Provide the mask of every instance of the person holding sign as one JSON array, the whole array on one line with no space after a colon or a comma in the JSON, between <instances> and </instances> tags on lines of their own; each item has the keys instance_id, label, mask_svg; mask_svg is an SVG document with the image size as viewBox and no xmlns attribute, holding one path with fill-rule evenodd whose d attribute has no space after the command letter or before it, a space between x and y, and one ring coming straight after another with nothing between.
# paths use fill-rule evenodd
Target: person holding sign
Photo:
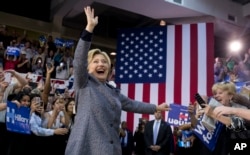
<instances>
[{"instance_id":1,"label":"person holding sign","mask_svg":"<svg viewBox=\"0 0 250 155\"><path fill-rule=\"evenodd\" d=\"M0 68L0 92L2 96L0 96L1 97L0 108L0 145L1 147L0 154L6 154L8 150L7 142L8 140L7 134L5 117L6 115L7 101L7 97L16 89L21 88L27 84L28 83L25 78L22 77L21 74L20 74L14 70L5 70L5 72L1 66ZM17 82L13 83L9 83L5 81L5 74L6 72L11 73L12 77L16 78Z\"/></svg>"},{"instance_id":2,"label":"person holding sign","mask_svg":"<svg viewBox=\"0 0 250 155\"><path fill-rule=\"evenodd\" d=\"M227 107L235 107L247 109L248 108L244 106L237 103L232 102L233 97L236 93L236 88L234 83L230 82L221 82L223 83L218 83L214 85L212 89L214 93L214 98L224 106ZM219 121L227 126L227 128L234 130L235 129L239 128L239 129L243 127L244 123L244 119L237 116L225 116L219 115L221 116L216 115L215 111L213 110L217 107L212 107L208 105L204 105L206 106L204 110L205 110L205 114L214 119Z\"/></svg>"},{"instance_id":3,"label":"person holding sign","mask_svg":"<svg viewBox=\"0 0 250 155\"><path fill-rule=\"evenodd\" d=\"M119 129L121 114L122 110L132 112L153 114L156 110L163 111L169 110L169 106L165 103L159 105L142 103L144 102L135 101L120 93L120 91L107 83L108 76L110 72L111 62L109 56L104 52L99 49L94 49L89 51L93 31L98 23L98 17L95 17L94 10L90 6L84 8L87 19L87 25L83 31L77 45L75 53L73 65L74 65L74 83L76 107L75 123L70 135L66 150L65 155L97 155L101 154L118 155L122 155L119 137Z\"/></svg>"},{"instance_id":4,"label":"person holding sign","mask_svg":"<svg viewBox=\"0 0 250 155\"><path fill-rule=\"evenodd\" d=\"M218 134L220 134L219 135L216 141L212 142L214 146L214 149L208 149L208 147L205 147L206 142L209 142L208 138L204 137L206 138L201 139L202 144L201 142L200 153L203 155L227 155L229 152L230 148L230 134L236 129L242 129L244 126L244 122L243 118L232 115L230 116L220 116L216 115L216 111L214 110L218 107L213 106L213 102L218 102L218 105L228 107L236 107L247 108L239 104L232 102L232 98L236 93L236 89L234 83L230 82L223 82L221 83L217 83L213 85L212 90L213 94L214 94L212 99L211 97L209 104L203 104L204 107L205 105L204 111L204 115L208 116L208 118L210 118L221 123L221 129ZM203 132L205 136L210 133L212 135L209 131L207 133ZM217 132L216 130L218 126L217 125L213 132ZM191 119L193 118L192 116ZM197 125L196 128L197 130Z\"/></svg>"}]
</instances>

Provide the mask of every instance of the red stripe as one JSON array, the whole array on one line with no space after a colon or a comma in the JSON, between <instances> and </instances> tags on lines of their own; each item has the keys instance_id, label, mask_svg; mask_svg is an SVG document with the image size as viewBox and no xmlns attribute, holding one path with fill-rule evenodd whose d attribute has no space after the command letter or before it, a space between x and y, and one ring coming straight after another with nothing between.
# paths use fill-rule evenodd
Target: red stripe
<instances>
[{"instance_id":1,"label":"red stripe","mask_svg":"<svg viewBox=\"0 0 250 155\"><path fill-rule=\"evenodd\" d=\"M164 102L166 102L166 84L164 83L159 83L158 88L158 104L160 104ZM163 113L162 116L163 119L165 119L165 113Z\"/></svg>"},{"instance_id":2,"label":"red stripe","mask_svg":"<svg viewBox=\"0 0 250 155\"><path fill-rule=\"evenodd\" d=\"M131 112L127 112L127 120L126 118L127 122L127 123L128 130L129 128L132 132L133 130L133 128L134 124L133 126L134 120L134 113ZM135 99L135 84L129 84L128 87L128 97L132 99Z\"/></svg>"},{"instance_id":3,"label":"red stripe","mask_svg":"<svg viewBox=\"0 0 250 155\"><path fill-rule=\"evenodd\" d=\"M174 103L181 104L181 88L182 70L182 25L176 25L175 28L175 51L172 52L175 52L175 56L174 75Z\"/></svg>"},{"instance_id":4,"label":"red stripe","mask_svg":"<svg viewBox=\"0 0 250 155\"><path fill-rule=\"evenodd\" d=\"M206 38L207 44L206 42L207 46L207 53L206 51L207 55L207 94L208 96L212 96L212 92L211 90L212 86L214 83L214 78L213 74L214 70L213 71L214 54L214 27L213 23L207 23L206 26Z\"/></svg>"},{"instance_id":5,"label":"red stripe","mask_svg":"<svg viewBox=\"0 0 250 155\"><path fill-rule=\"evenodd\" d=\"M148 103L150 102L150 84L148 83L144 84L143 85L143 100L141 101ZM148 121L149 119L149 114L142 114L142 117L147 119ZM140 91L139 93L141 93Z\"/></svg>"},{"instance_id":6,"label":"red stripe","mask_svg":"<svg viewBox=\"0 0 250 155\"><path fill-rule=\"evenodd\" d=\"M198 45L198 28L197 24L191 24L190 27L190 64L191 68L190 69L190 98L191 102L194 102L194 96L196 92L197 94L198 88L198 82L197 84L198 78Z\"/></svg>"}]
</instances>

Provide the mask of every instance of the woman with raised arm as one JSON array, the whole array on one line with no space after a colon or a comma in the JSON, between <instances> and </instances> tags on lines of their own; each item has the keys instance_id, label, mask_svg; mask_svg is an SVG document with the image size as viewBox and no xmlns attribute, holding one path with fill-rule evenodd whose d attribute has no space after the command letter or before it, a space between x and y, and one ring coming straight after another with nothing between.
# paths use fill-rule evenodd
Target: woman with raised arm
<instances>
[{"instance_id":1,"label":"woman with raised arm","mask_svg":"<svg viewBox=\"0 0 250 155\"><path fill-rule=\"evenodd\" d=\"M169 110L169 106L165 102L157 106L154 104L148 104L130 99L127 97L121 94L119 90L109 85L107 81L111 66L111 62L110 59L106 53L98 49L89 50L91 43L92 34L95 27L98 23L98 17L94 17L94 9L87 7L83 8L87 18L87 26L83 31L77 45L75 53L73 65L74 65L74 86L75 92L76 112L75 121L67 145L65 155L99 155L103 154L116 155L122 155L119 137L119 127L122 110L132 112L154 114L155 110L165 111Z\"/></svg>"}]
</instances>

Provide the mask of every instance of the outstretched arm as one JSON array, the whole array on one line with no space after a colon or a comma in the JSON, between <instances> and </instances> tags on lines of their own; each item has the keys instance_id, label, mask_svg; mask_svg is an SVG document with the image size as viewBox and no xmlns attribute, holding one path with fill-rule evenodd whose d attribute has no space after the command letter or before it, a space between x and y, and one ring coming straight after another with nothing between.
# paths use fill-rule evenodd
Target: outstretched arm
<instances>
[{"instance_id":1,"label":"outstretched arm","mask_svg":"<svg viewBox=\"0 0 250 155\"><path fill-rule=\"evenodd\" d=\"M54 64L50 69L47 65L46 63L46 78L44 88L42 95L42 99L44 104L44 107L47 107L47 104L49 95L51 88L51 73L52 73L54 69Z\"/></svg>"},{"instance_id":2,"label":"outstretched arm","mask_svg":"<svg viewBox=\"0 0 250 155\"><path fill-rule=\"evenodd\" d=\"M94 9L92 9L88 6L89 7L85 7L84 10L87 20L87 24L81 35L81 37L78 42L75 52L73 64L74 68L74 89L76 90L82 88L86 82L88 77L88 69L87 71L88 64L87 60L88 52L89 49L91 44L92 34L95 27L98 23L98 17L95 17L94 14Z\"/></svg>"},{"instance_id":3,"label":"outstretched arm","mask_svg":"<svg viewBox=\"0 0 250 155\"><path fill-rule=\"evenodd\" d=\"M218 117L219 117L223 115L235 115L237 116L245 119L250 120L250 111L249 109L237 108L231 107L219 106L220 107L216 107L214 110L215 115Z\"/></svg>"},{"instance_id":4,"label":"outstretched arm","mask_svg":"<svg viewBox=\"0 0 250 155\"><path fill-rule=\"evenodd\" d=\"M5 70L5 72L9 72L10 73L16 78L18 82L14 87L14 89L20 88L28 84L28 81L23 77L21 77L23 76L14 70Z\"/></svg>"}]
</instances>

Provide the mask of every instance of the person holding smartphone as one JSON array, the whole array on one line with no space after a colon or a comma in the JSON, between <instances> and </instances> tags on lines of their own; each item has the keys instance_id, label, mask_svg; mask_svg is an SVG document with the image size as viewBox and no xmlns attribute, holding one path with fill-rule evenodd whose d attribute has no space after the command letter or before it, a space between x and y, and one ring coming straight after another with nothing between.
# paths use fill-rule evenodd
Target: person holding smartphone
<instances>
[{"instance_id":1,"label":"person holding smartphone","mask_svg":"<svg viewBox=\"0 0 250 155\"><path fill-rule=\"evenodd\" d=\"M67 80L68 78L68 68L67 63L66 63L63 61L61 61L59 66L56 67L56 78L59 79Z\"/></svg>"},{"instance_id":2,"label":"person holding smartphone","mask_svg":"<svg viewBox=\"0 0 250 155\"><path fill-rule=\"evenodd\" d=\"M68 129L62 127L53 129L45 127L43 123L43 122L45 118L44 114L44 110L43 103L41 99L39 94L32 94L31 97L31 109L35 109L33 110L31 110L30 123L29 121L31 131L32 133L32 143L30 144L33 151L34 150L39 150L39 154L51 154L51 152L63 152L64 150L62 147L59 151L57 147L55 147L53 146L58 144L52 144L54 141L56 135L60 135L62 136L67 134L68 133ZM41 146L45 148L46 149L41 149Z\"/></svg>"}]
</instances>

